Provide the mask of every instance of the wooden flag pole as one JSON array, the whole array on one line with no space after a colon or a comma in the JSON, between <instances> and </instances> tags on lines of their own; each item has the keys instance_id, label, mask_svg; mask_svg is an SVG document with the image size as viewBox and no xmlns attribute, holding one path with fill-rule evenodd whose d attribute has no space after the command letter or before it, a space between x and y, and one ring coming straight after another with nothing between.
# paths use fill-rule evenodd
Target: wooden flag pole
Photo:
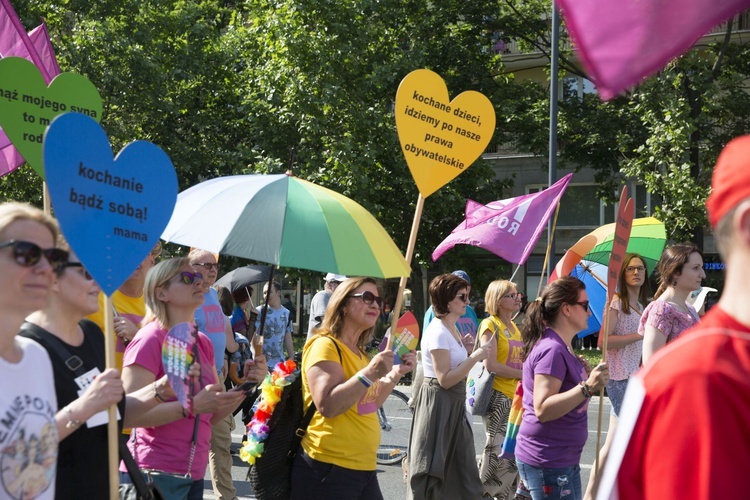
<instances>
[{"instance_id":1,"label":"wooden flag pole","mask_svg":"<svg viewBox=\"0 0 750 500\"><path fill-rule=\"evenodd\" d=\"M410 265L413 256L419 224L421 219L425 199L420 192L417 200L414 217L405 257L406 262ZM386 348L391 351L393 346L393 341L396 335L397 324L400 315L400 311L403 301L403 294L406 287L408 277L405 276L400 278L399 286L393 311L391 323L391 334L389 335Z\"/></svg>"},{"instance_id":2,"label":"wooden flag pole","mask_svg":"<svg viewBox=\"0 0 750 500\"><path fill-rule=\"evenodd\" d=\"M607 294L605 302L604 319L604 326L600 333L604 335L602 347L602 362L606 362L607 358L609 321L608 306L615 292L624 256L626 252L630 236L634 214L633 200L629 198L626 185L622 190L618 208L612 249L608 265ZM600 451L603 405L604 387L599 392L599 412L597 426L596 453L595 460L593 465L595 473L598 474L600 465Z\"/></svg>"},{"instance_id":3,"label":"wooden flag pole","mask_svg":"<svg viewBox=\"0 0 750 500\"><path fill-rule=\"evenodd\" d=\"M551 245L553 238L548 238L548 243L547 248L545 254L545 259L544 261L539 284L537 292L537 297L540 296L544 281L544 276L549 262L551 250ZM556 228L556 223L558 218L560 205L560 199L558 201L552 226L551 231L553 235Z\"/></svg>"},{"instance_id":4,"label":"wooden flag pole","mask_svg":"<svg viewBox=\"0 0 750 500\"><path fill-rule=\"evenodd\" d=\"M108 468L110 492L110 499L115 500L119 499L119 476L118 472L119 464L119 441L117 419L117 407L116 404L109 407L108 412L108 425L107 429L108 443ZM105 294L104 308L105 330L105 364L106 368L115 368L115 355L116 337L114 333L114 325L113 306L111 297Z\"/></svg>"}]
</instances>

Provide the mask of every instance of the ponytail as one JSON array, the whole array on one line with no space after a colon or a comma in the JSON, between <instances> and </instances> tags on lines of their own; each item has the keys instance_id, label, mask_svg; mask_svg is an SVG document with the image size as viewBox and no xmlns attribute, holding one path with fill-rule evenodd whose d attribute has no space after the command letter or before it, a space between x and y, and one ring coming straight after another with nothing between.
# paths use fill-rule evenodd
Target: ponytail
<instances>
[{"instance_id":1,"label":"ponytail","mask_svg":"<svg viewBox=\"0 0 750 500\"><path fill-rule=\"evenodd\" d=\"M541 339L542 335L545 330L546 326L543 312L544 304L543 300L536 300L528 303L523 324L522 322L521 334L524 345L522 355L522 360L525 361L537 341Z\"/></svg>"},{"instance_id":2,"label":"ponytail","mask_svg":"<svg viewBox=\"0 0 750 500\"><path fill-rule=\"evenodd\" d=\"M559 314L563 304L573 304L577 301L580 290L585 290L585 284L578 279L570 276L564 276L547 285L539 298L528 304L524 321L521 329L521 333L524 346L522 358L525 361L531 352L534 346L542 337L548 325L554 323Z\"/></svg>"}]
</instances>

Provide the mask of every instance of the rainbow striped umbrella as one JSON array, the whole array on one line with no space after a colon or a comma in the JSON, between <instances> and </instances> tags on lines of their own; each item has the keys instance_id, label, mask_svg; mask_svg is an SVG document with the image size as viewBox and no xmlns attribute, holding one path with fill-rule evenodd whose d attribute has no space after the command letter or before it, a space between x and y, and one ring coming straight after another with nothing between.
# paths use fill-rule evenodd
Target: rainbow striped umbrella
<instances>
[{"instance_id":1,"label":"rainbow striped umbrella","mask_svg":"<svg viewBox=\"0 0 750 500\"><path fill-rule=\"evenodd\" d=\"M171 220L161 236L163 240L214 252L284 266L355 276L366 276L387 278L409 276L411 271L401 252L381 225L371 214L356 202L336 192L287 174L271 175L256 174L215 178L196 185L180 193Z\"/></svg>"},{"instance_id":2,"label":"rainbow striped umbrella","mask_svg":"<svg viewBox=\"0 0 750 500\"><path fill-rule=\"evenodd\" d=\"M551 274L549 282L553 281L559 277L569 275L582 259L602 264L607 267L613 246L615 223L610 223L596 229L582 238L566 252L557 264ZM639 253L644 259L649 272L653 272L664 248L666 240L665 225L654 217L634 218L628 245L627 252Z\"/></svg>"}]
</instances>

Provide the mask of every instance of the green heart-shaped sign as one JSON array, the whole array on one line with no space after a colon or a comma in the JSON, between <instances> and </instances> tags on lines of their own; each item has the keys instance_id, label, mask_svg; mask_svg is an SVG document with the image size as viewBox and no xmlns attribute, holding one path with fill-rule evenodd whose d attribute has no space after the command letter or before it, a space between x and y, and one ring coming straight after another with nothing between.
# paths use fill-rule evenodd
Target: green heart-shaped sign
<instances>
[{"instance_id":1,"label":"green heart-shaped sign","mask_svg":"<svg viewBox=\"0 0 750 500\"><path fill-rule=\"evenodd\" d=\"M42 143L45 130L54 117L66 112L77 112L87 115L99 123L102 113L102 103L98 90L88 79L75 73L68 72L60 74L47 86L41 73L35 65L26 59L16 57L0 58L0 125L14 146L38 174L44 179L43 152Z\"/></svg>"}]
</instances>

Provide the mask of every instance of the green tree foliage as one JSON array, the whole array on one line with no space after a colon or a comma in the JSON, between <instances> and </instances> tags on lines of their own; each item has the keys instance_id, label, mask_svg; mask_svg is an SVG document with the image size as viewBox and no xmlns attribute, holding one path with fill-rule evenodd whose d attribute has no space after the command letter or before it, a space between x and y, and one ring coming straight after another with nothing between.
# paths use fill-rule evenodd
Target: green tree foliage
<instances>
[{"instance_id":1,"label":"green tree foliage","mask_svg":"<svg viewBox=\"0 0 750 500\"><path fill-rule=\"evenodd\" d=\"M706 224L705 201L709 191L712 168L721 149L731 138L750 131L750 97L746 83L750 77L747 48L740 37L727 35L721 40L700 46L669 63L663 70L621 96L605 103L594 94L577 95L564 89L560 105L558 140L561 168L593 168L602 199L614 202L624 179L635 179L663 201L655 215L665 222L669 238L675 241L691 239L703 246L703 228ZM517 40L524 50L550 55L549 1L501 0L501 15L498 19L498 28L506 40ZM543 112L549 104L548 89L534 88L524 81L522 90L526 103L512 108L507 120L520 130L509 137L518 149L547 157L548 119ZM586 76L584 69L579 65L563 31L560 63L562 75Z\"/></svg>"},{"instance_id":2,"label":"green tree foliage","mask_svg":"<svg viewBox=\"0 0 750 500\"><path fill-rule=\"evenodd\" d=\"M102 123L116 150L135 139L147 139L159 145L171 156L183 189L209 177L242 173L282 173L291 167L294 174L347 195L371 211L405 252L417 191L399 146L392 106L400 80L413 69L431 68L445 79L452 96L469 89L497 95L499 86L491 75L496 66L487 25L498 7L494 0L433 2L425 0L248 0L241 2L211 0L103 0L95 2L76 0L18 0L13 2L27 28L46 18L62 68L88 76L101 92L105 106ZM492 170L481 161L427 200L413 263L429 263L433 248L461 221L467 197L485 203L502 197L503 183L494 181ZM471 269L471 259L463 258L462 266Z\"/></svg>"}]
</instances>

